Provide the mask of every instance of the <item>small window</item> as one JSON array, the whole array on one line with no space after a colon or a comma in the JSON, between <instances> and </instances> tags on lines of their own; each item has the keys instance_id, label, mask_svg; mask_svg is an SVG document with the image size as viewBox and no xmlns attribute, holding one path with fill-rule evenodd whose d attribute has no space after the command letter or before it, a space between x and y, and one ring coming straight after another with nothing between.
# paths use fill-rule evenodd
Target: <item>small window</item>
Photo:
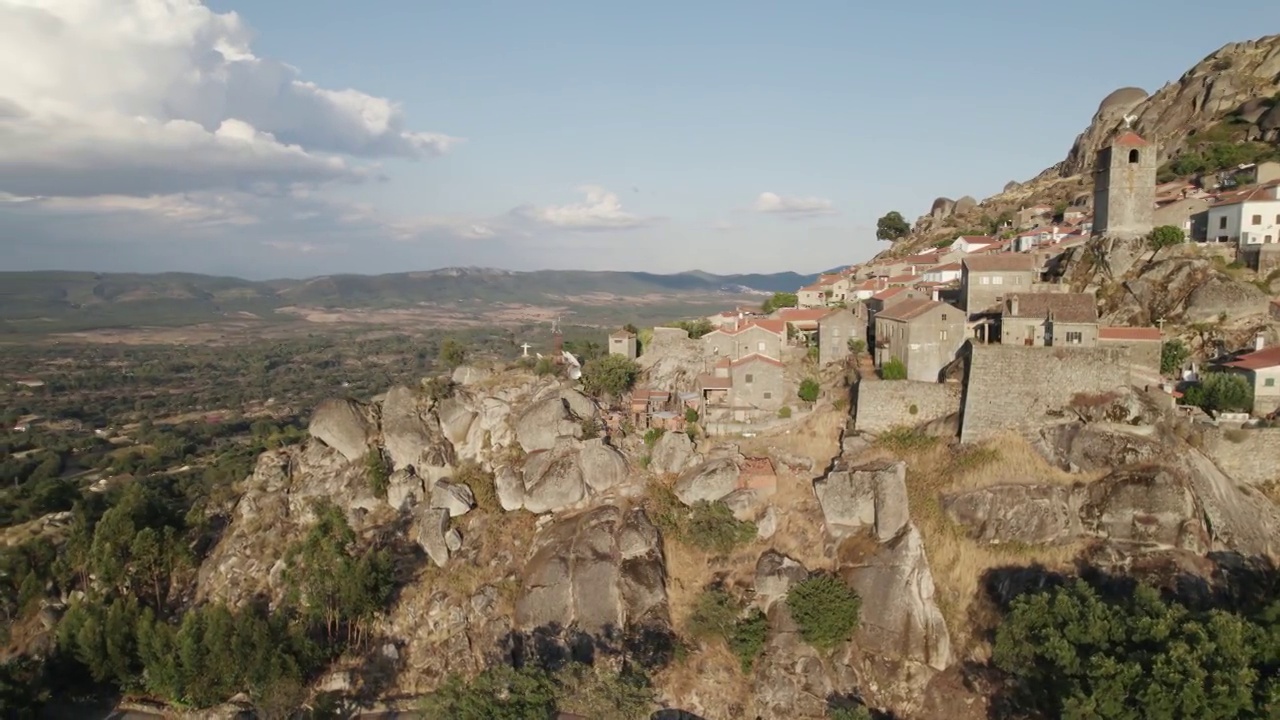
<instances>
[{"instance_id":1,"label":"small window","mask_svg":"<svg viewBox=\"0 0 1280 720\"><path fill-rule=\"evenodd\" d=\"M757 344L757 351L762 353L766 352L766 341L759 341Z\"/></svg>"},{"instance_id":2,"label":"small window","mask_svg":"<svg viewBox=\"0 0 1280 720\"><path fill-rule=\"evenodd\" d=\"M1266 378L1264 382L1264 387L1274 387L1275 383L1275 378Z\"/></svg>"},{"instance_id":3,"label":"small window","mask_svg":"<svg viewBox=\"0 0 1280 720\"><path fill-rule=\"evenodd\" d=\"M1275 224L1280 225L1280 215L1277 215L1276 218Z\"/></svg>"},{"instance_id":4,"label":"small window","mask_svg":"<svg viewBox=\"0 0 1280 720\"><path fill-rule=\"evenodd\" d=\"M1221 216L1219 219L1219 229L1227 229L1228 218L1225 216Z\"/></svg>"},{"instance_id":5,"label":"small window","mask_svg":"<svg viewBox=\"0 0 1280 720\"><path fill-rule=\"evenodd\" d=\"M1262 224L1262 215L1252 215L1252 225L1257 226Z\"/></svg>"},{"instance_id":6,"label":"small window","mask_svg":"<svg viewBox=\"0 0 1280 720\"><path fill-rule=\"evenodd\" d=\"M944 323L947 319L947 315L944 313L942 313L940 317L941 317L941 321L944 321Z\"/></svg>"},{"instance_id":7,"label":"small window","mask_svg":"<svg viewBox=\"0 0 1280 720\"><path fill-rule=\"evenodd\" d=\"M745 375L745 383L748 384L752 384L753 382L753 374L749 373Z\"/></svg>"},{"instance_id":8,"label":"small window","mask_svg":"<svg viewBox=\"0 0 1280 720\"><path fill-rule=\"evenodd\" d=\"M1229 236L1224 235L1220 235L1219 237L1218 235L1217 241L1223 243L1229 242Z\"/></svg>"},{"instance_id":9,"label":"small window","mask_svg":"<svg viewBox=\"0 0 1280 720\"><path fill-rule=\"evenodd\" d=\"M763 393L763 399L767 399L765 400L771 399L772 395L772 393L767 391Z\"/></svg>"},{"instance_id":10,"label":"small window","mask_svg":"<svg viewBox=\"0 0 1280 720\"><path fill-rule=\"evenodd\" d=\"M1264 243L1268 243L1268 244L1273 242L1273 236L1271 235L1265 235L1264 238Z\"/></svg>"},{"instance_id":11,"label":"small window","mask_svg":"<svg viewBox=\"0 0 1280 720\"><path fill-rule=\"evenodd\" d=\"M1004 278L1001 276L996 276L992 278L992 283L996 285L1002 285Z\"/></svg>"},{"instance_id":12,"label":"small window","mask_svg":"<svg viewBox=\"0 0 1280 720\"><path fill-rule=\"evenodd\" d=\"M982 285L986 285L990 284L990 278L985 276L981 278L981 283Z\"/></svg>"},{"instance_id":13,"label":"small window","mask_svg":"<svg viewBox=\"0 0 1280 720\"><path fill-rule=\"evenodd\" d=\"M944 341L948 340L948 330L940 330L939 333L939 340Z\"/></svg>"},{"instance_id":14,"label":"small window","mask_svg":"<svg viewBox=\"0 0 1280 720\"><path fill-rule=\"evenodd\" d=\"M1067 344L1082 344L1082 332L1074 331L1068 331L1066 334L1066 340Z\"/></svg>"},{"instance_id":15,"label":"small window","mask_svg":"<svg viewBox=\"0 0 1280 720\"><path fill-rule=\"evenodd\" d=\"M1139 162L1140 155L1138 149L1133 149L1129 151L1128 160L1129 164L1135 164Z\"/></svg>"},{"instance_id":16,"label":"small window","mask_svg":"<svg viewBox=\"0 0 1280 720\"><path fill-rule=\"evenodd\" d=\"M713 349L713 355L718 355L721 349L717 346L713 346L712 351Z\"/></svg>"}]
</instances>

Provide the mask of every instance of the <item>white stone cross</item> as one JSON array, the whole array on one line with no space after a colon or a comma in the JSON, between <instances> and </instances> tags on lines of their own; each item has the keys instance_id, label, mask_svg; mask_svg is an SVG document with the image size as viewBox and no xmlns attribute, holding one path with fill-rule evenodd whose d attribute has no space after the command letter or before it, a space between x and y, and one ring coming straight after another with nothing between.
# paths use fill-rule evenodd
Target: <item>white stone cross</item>
<instances>
[{"instance_id":1,"label":"white stone cross","mask_svg":"<svg viewBox=\"0 0 1280 720\"><path fill-rule=\"evenodd\" d=\"M531 346L529 343L525 342L520 346L523 350L523 357L528 357L529 355L528 351Z\"/></svg>"}]
</instances>

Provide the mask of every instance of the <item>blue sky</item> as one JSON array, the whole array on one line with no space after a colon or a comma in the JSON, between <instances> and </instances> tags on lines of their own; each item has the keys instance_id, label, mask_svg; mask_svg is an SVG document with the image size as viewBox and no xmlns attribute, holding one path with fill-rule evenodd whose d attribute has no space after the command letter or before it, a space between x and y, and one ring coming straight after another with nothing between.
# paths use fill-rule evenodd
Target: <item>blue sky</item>
<instances>
[{"instance_id":1,"label":"blue sky","mask_svg":"<svg viewBox=\"0 0 1280 720\"><path fill-rule=\"evenodd\" d=\"M359 180L312 166L273 175L261 168L161 191L125 183L69 193L77 199L56 204L57 186L7 188L0 154L0 193L42 200L0 206L0 229L19 236L14 257L25 267L214 271L253 276L392 271L454 265L731 272L820 269L862 260L884 247L873 239L875 218L893 208L914 219L939 195L983 198L1062 159L1107 92L1130 84L1153 91L1220 46L1280 26L1280 5L1249 0L1221 13L1195 2L895 3L726 1L621 3L486 1L350 3L333 0L215 0L191 26L215 27L222 13L238 13L254 56L297 69L298 80L328 90L351 90L398 105L395 131L456 137L457 141L401 140L364 128L359 149L342 133L364 115L337 110L302 127L304 112L259 92L242 118L229 106L217 120L237 119L315 154L377 165ZM142 12L156 0L120 0L156 25L182 24ZM107 98L136 115L137 86ZM162 121L173 104L171 83L150 106ZM113 222L102 222L94 194L135 199L108 203ZM775 204L762 213L753 205L764 191L780 195ZM205 219L212 205L237 221ZM164 216L164 227L147 226L147 214ZM86 82L68 67L64 83Z\"/></svg>"}]
</instances>

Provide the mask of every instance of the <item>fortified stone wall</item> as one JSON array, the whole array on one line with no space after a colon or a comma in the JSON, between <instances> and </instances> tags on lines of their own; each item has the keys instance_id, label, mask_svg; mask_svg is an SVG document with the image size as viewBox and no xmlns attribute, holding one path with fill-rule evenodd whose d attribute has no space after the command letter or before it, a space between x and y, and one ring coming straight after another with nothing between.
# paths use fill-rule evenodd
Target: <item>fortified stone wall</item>
<instances>
[{"instance_id":1,"label":"fortified stone wall","mask_svg":"<svg viewBox=\"0 0 1280 720\"><path fill-rule=\"evenodd\" d=\"M1068 406L1075 395L1105 393L1130 385L1132 380L1129 350L1122 348L1083 347L1030 347L974 344L971 349L961 413L961 443L979 441L1007 429L1014 429L1043 421L1049 412Z\"/></svg>"},{"instance_id":2,"label":"fortified stone wall","mask_svg":"<svg viewBox=\"0 0 1280 720\"><path fill-rule=\"evenodd\" d=\"M912 426L932 421L958 412L960 408L961 386L957 383L935 383L900 380L863 379L858 383L855 426L858 431L877 433L898 426Z\"/></svg>"},{"instance_id":3,"label":"fortified stone wall","mask_svg":"<svg viewBox=\"0 0 1280 720\"><path fill-rule=\"evenodd\" d=\"M1280 428L1234 429L1206 428L1204 438L1204 451L1224 473L1238 482L1256 485L1263 485L1280 478Z\"/></svg>"}]
</instances>

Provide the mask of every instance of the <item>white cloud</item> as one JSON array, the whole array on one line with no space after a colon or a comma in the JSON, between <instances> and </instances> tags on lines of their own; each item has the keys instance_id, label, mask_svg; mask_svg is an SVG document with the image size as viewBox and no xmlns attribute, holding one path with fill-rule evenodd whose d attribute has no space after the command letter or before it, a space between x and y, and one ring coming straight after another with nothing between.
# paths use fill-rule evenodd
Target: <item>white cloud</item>
<instances>
[{"instance_id":1,"label":"white cloud","mask_svg":"<svg viewBox=\"0 0 1280 720\"><path fill-rule=\"evenodd\" d=\"M330 90L302 80L296 68L252 54L250 30L235 13L217 14L194 0L0 0L0 159L0 192L28 196L152 195L217 188L248 188L260 183L359 180L374 175L377 169L352 158L421 157L441 154L460 141L447 135L409 130L398 104L351 89Z\"/></svg>"},{"instance_id":2,"label":"white cloud","mask_svg":"<svg viewBox=\"0 0 1280 720\"><path fill-rule=\"evenodd\" d=\"M657 218L647 218L624 211L618 195L598 186L587 185L577 189L586 196L585 202L565 205L540 207L525 206L512 210L512 215L549 227L571 230L616 230L637 228L652 224Z\"/></svg>"},{"instance_id":3,"label":"white cloud","mask_svg":"<svg viewBox=\"0 0 1280 720\"><path fill-rule=\"evenodd\" d=\"M798 215L820 215L834 212L831 201L823 198L809 197L786 197L767 191L761 193L756 199L753 205L753 209L760 213Z\"/></svg>"}]
</instances>

